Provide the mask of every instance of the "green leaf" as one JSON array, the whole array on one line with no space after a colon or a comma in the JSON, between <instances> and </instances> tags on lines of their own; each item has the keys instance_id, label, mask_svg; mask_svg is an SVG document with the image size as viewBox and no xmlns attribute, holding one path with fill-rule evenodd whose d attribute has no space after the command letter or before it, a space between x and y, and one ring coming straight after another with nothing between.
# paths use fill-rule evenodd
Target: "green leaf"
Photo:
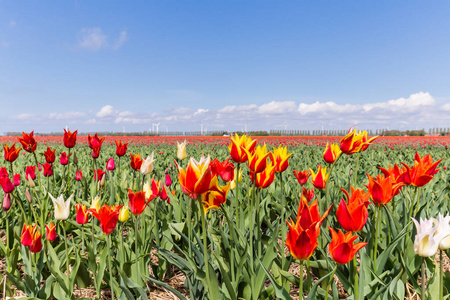
<instances>
[{"instance_id":1,"label":"green leaf","mask_svg":"<svg viewBox=\"0 0 450 300\"><path fill-rule=\"evenodd\" d=\"M277 283L273 277L269 272L264 266L260 260L259 263L262 268L271 282L275 289L275 294L278 300L279 299L288 300L292 300L288 291L285 290L282 286Z\"/></svg>"}]
</instances>

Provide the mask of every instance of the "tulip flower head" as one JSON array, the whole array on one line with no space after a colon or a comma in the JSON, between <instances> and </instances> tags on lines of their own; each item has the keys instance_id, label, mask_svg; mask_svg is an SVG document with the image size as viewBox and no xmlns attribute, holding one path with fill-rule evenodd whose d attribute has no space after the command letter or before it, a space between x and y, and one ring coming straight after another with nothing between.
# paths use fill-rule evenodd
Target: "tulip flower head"
<instances>
[{"instance_id":1,"label":"tulip flower head","mask_svg":"<svg viewBox=\"0 0 450 300\"><path fill-rule=\"evenodd\" d=\"M250 172L250 178L253 183L254 183L255 187L259 188L264 189L270 186L270 184L274 181L276 169L276 165L272 164L272 162L270 162L262 172L256 174L252 172Z\"/></svg>"},{"instance_id":2,"label":"tulip flower head","mask_svg":"<svg viewBox=\"0 0 450 300\"><path fill-rule=\"evenodd\" d=\"M374 178L367 174L369 180L369 184L365 186L369 189L368 190L371 198L374 204L378 206L385 205L390 202L393 197L398 193L399 189L401 189L404 184L402 183L393 184L390 178L387 178L380 174Z\"/></svg>"},{"instance_id":3,"label":"tulip flower head","mask_svg":"<svg viewBox=\"0 0 450 300\"><path fill-rule=\"evenodd\" d=\"M25 170L25 176L27 180L31 180L30 179L34 181L36 178L36 174L35 172L36 166L32 165L34 166L27 166Z\"/></svg>"},{"instance_id":4,"label":"tulip flower head","mask_svg":"<svg viewBox=\"0 0 450 300\"><path fill-rule=\"evenodd\" d=\"M179 181L182 187L190 194L194 194L199 195L204 193L208 191L213 175L210 166L210 158L209 154L206 158L202 155L200 161L196 161L192 156L190 159L188 165L185 169L181 168L175 161L179 171L178 176Z\"/></svg>"},{"instance_id":5,"label":"tulip flower head","mask_svg":"<svg viewBox=\"0 0 450 300\"><path fill-rule=\"evenodd\" d=\"M79 224L86 224L88 221L89 217L89 213L85 205L78 204L77 203L75 207L76 209L76 222Z\"/></svg>"},{"instance_id":6,"label":"tulip flower head","mask_svg":"<svg viewBox=\"0 0 450 300\"><path fill-rule=\"evenodd\" d=\"M235 133L235 137L231 139L231 144L229 145L229 149L232 160L236 162L237 163L243 163L247 161L248 159L247 153L253 153L254 150L256 146L257 140L252 140L249 136L248 138L245 134L240 137L236 134Z\"/></svg>"},{"instance_id":7,"label":"tulip flower head","mask_svg":"<svg viewBox=\"0 0 450 300\"><path fill-rule=\"evenodd\" d=\"M126 205L124 205L120 210L119 214L119 218L118 219L121 223L125 223L129 218L129 207Z\"/></svg>"},{"instance_id":8,"label":"tulip flower head","mask_svg":"<svg viewBox=\"0 0 450 300\"><path fill-rule=\"evenodd\" d=\"M345 193L348 203L346 203L344 199L342 199L336 213L338 221L345 230L350 232L357 232L361 230L366 223L368 216L368 209L370 194L360 189L355 189L351 186L351 197L345 189L340 189Z\"/></svg>"},{"instance_id":9,"label":"tulip flower head","mask_svg":"<svg viewBox=\"0 0 450 300\"><path fill-rule=\"evenodd\" d=\"M303 171L293 170L294 174L294 175L297 179L298 183L302 186L307 183L308 180L311 174L309 171L310 170Z\"/></svg>"},{"instance_id":10,"label":"tulip flower head","mask_svg":"<svg viewBox=\"0 0 450 300\"><path fill-rule=\"evenodd\" d=\"M128 189L129 206L130 210L133 214L133 215L137 216L141 214L147 206L149 202L154 198L150 197L149 197L147 201L146 197L146 193L144 191L140 191L135 193L133 193L131 189Z\"/></svg>"},{"instance_id":11,"label":"tulip flower head","mask_svg":"<svg viewBox=\"0 0 450 300\"><path fill-rule=\"evenodd\" d=\"M21 235L21 241L22 245L30 247L32 245L33 241L33 236L34 236L37 229L37 222L34 226L30 225L26 225L24 222L24 224Z\"/></svg>"},{"instance_id":12,"label":"tulip flower head","mask_svg":"<svg viewBox=\"0 0 450 300\"><path fill-rule=\"evenodd\" d=\"M66 152L62 152L62 153L60 157L60 161L61 165L67 165L69 162L69 158L72 154L67 155L67 153Z\"/></svg>"},{"instance_id":13,"label":"tulip flower head","mask_svg":"<svg viewBox=\"0 0 450 300\"><path fill-rule=\"evenodd\" d=\"M154 152L152 152L152 154L146 158L143 162L141 166L141 172L143 175L147 175L151 173L153 170L155 160L154 157Z\"/></svg>"},{"instance_id":14,"label":"tulip flower head","mask_svg":"<svg viewBox=\"0 0 450 300\"><path fill-rule=\"evenodd\" d=\"M43 174L46 177L52 176L53 175L53 171L52 164L46 163L42 165L43 169L44 169Z\"/></svg>"},{"instance_id":15,"label":"tulip flower head","mask_svg":"<svg viewBox=\"0 0 450 300\"><path fill-rule=\"evenodd\" d=\"M78 181L82 180L83 176L82 174L82 170L79 170L77 171L76 172L75 178L77 182Z\"/></svg>"},{"instance_id":16,"label":"tulip flower head","mask_svg":"<svg viewBox=\"0 0 450 300\"><path fill-rule=\"evenodd\" d=\"M88 136L88 142L89 146L93 151L91 154L91 156L95 159L99 157L99 153L101 149L101 146L105 138L106 137L99 138L97 134L97 133L93 136L92 137L89 133Z\"/></svg>"},{"instance_id":17,"label":"tulip flower head","mask_svg":"<svg viewBox=\"0 0 450 300\"><path fill-rule=\"evenodd\" d=\"M332 240L329 245L329 251L334 261L339 264L345 264L351 261L357 252L369 243L361 242L354 244L354 242L358 237L357 235L353 236L351 231L345 234L339 229L339 233L335 233L337 232L330 227L329 228L332 238Z\"/></svg>"},{"instance_id":18,"label":"tulip flower head","mask_svg":"<svg viewBox=\"0 0 450 300\"><path fill-rule=\"evenodd\" d=\"M212 173L216 175L221 177L223 181L228 182L234 179L234 172L235 168L233 163L229 162L230 158L228 158L228 159L222 162L216 159L213 160L210 165L211 165L211 169Z\"/></svg>"},{"instance_id":19,"label":"tulip flower head","mask_svg":"<svg viewBox=\"0 0 450 300\"><path fill-rule=\"evenodd\" d=\"M251 172L256 173L258 173L263 172L267 165L267 158L270 154L267 150L266 143L262 146L258 145L253 153L244 148L245 153L246 152L248 160L248 166Z\"/></svg>"},{"instance_id":20,"label":"tulip flower head","mask_svg":"<svg viewBox=\"0 0 450 300\"><path fill-rule=\"evenodd\" d=\"M330 164L334 163L339 157L340 156L342 152L340 149L338 144L331 144L331 146L327 143L326 147L323 153L323 157L326 162Z\"/></svg>"},{"instance_id":21,"label":"tulip flower head","mask_svg":"<svg viewBox=\"0 0 450 300\"><path fill-rule=\"evenodd\" d=\"M316 222L311 226L307 228L303 228L299 218L295 224L291 218L291 223L287 222L289 229L287 235L285 244L288 247L291 254L295 259L303 261L309 259L317 247L318 245L317 238L320 233L320 223Z\"/></svg>"},{"instance_id":22,"label":"tulip flower head","mask_svg":"<svg viewBox=\"0 0 450 300\"><path fill-rule=\"evenodd\" d=\"M0 185L1 185L3 190L5 194L13 192L15 188L14 184L11 181L9 177L10 176L2 176L4 177L0 177Z\"/></svg>"},{"instance_id":23,"label":"tulip flower head","mask_svg":"<svg viewBox=\"0 0 450 300\"><path fill-rule=\"evenodd\" d=\"M314 190L313 188L309 190L308 190L304 187L302 187L302 192L301 197L303 197L308 201L306 202L310 202L313 199L315 195Z\"/></svg>"},{"instance_id":24,"label":"tulip flower head","mask_svg":"<svg viewBox=\"0 0 450 300\"><path fill-rule=\"evenodd\" d=\"M180 143L177 141L177 157L180 161L185 159L187 157L186 148L187 143L186 140L184 142Z\"/></svg>"},{"instance_id":25,"label":"tulip flower head","mask_svg":"<svg viewBox=\"0 0 450 300\"><path fill-rule=\"evenodd\" d=\"M10 147L9 148L7 144L5 144L4 149L4 157L6 161L10 162L14 162L17 158L22 148L15 148L15 143Z\"/></svg>"},{"instance_id":26,"label":"tulip flower head","mask_svg":"<svg viewBox=\"0 0 450 300\"><path fill-rule=\"evenodd\" d=\"M122 141L116 142L118 141L115 141L116 147L116 155L119 157L121 157L125 155L127 151L128 143L123 144Z\"/></svg>"},{"instance_id":27,"label":"tulip flower head","mask_svg":"<svg viewBox=\"0 0 450 300\"><path fill-rule=\"evenodd\" d=\"M321 190L325 189L327 180L328 180L330 173L327 174L326 171L327 168L326 167L322 169L321 166L318 166L317 174L311 169L310 168L311 176L311 180L314 187Z\"/></svg>"},{"instance_id":28,"label":"tulip flower head","mask_svg":"<svg viewBox=\"0 0 450 300\"><path fill-rule=\"evenodd\" d=\"M446 230L438 231L439 225L437 220L433 218L427 219L420 219L420 224L416 219L412 218L416 228L417 232L414 242L414 250L416 254L423 257L427 257L435 255L442 240L450 235L450 231Z\"/></svg>"},{"instance_id":29,"label":"tulip flower head","mask_svg":"<svg viewBox=\"0 0 450 300\"><path fill-rule=\"evenodd\" d=\"M220 186L218 182L217 175L211 181L209 190L206 193L202 194L202 201L203 207L205 211L205 215L210 209L220 209L220 204L224 204L227 199L227 194L230 189L231 184L230 182L224 186Z\"/></svg>"},{"instance_id":30,"label":"tulip flower head","mask_svg":"<svg viewBox=\"0 0 450 300\"><path fill-rule=\"evenodd\" d=\"M438 164L443 160L441 159L433 163L431 155L425 155L422 159L417 152L415 156L414 166L412 168L407 165L402 163L406 169L406 174L402 181L406 184L410 184L414 186L420 187L425 185L433 179L433 176L441 169L436 169Z\"/></svg>"},{"instance_id":31,"label":"tulip flower head","mask_svg":"<svg viewBox=\"0 0 450 300\"><path fill-rule=\"evenodd\" d=\"M14 186L19 186L20 184L20 174L14 174L13 178L14 182Z\"/></svg>"},{"instance_id":32,"label":"tulip flower head","mask_svg":"<svg viewBox=\"0 0 450 300\"><path fill-rule=\"evenodd\" d=\"M165 176L165 185L169 187L172 185L172 181L170 176L171 175L167 174Z\"/></svg>"},{"instance_id":33,"label":"tulip flower head","mask_svg":"<svg viewBox=\"0 0 450 300\"><path fill-rule=\"evenodd\" d=\"M356 127L352 132L353 126L349 131L347 135L341 139L340 144L340 150L344 153L348 155L352 155L353 154L361 151L365 151L373 142L378 136L368 139L366 130L362 132L360 131L357 133Z\"/></svg>"},{"instance_id":34,"label":"tulip flower head","mask_svg":"<svg viewBox=\"0 0 450 300\"><path fill-rule=\"evenodd\" d=\"M36 150L37 144L33 136L34 132L33 130L30 134L25 134L27 133L22 132L22 138L18 137L19 142L21 143L24 150L30 153L32 153Z\"/></svg>"},{"instance_id":35,"label":"tulip flower head","mask_svg":"<svg viewBox=\"0 0 450 300\"><path fill-rule=\"evenodd\" d=\"M111 171L113 171L115 168L115 163L113 158L111 157L107 162L106 166L106 170Z\"/></svg>"},{"instance_id":36,"label":"tulip flower head","mask_svg":"<svg viewBox=\"0 0 450 300\"><path fill-rule=\"evenodd\" d=\"M101 200L99 196L97 196L93 198L91 204L90 209L95 209L97 212L100 208L100 202Z\"/></svg>"},{"instance_id":37,"label":"tulip flower head","mask_svg":"<svg viewBox=\"0 0 450 300\"><path fill-rule=\"evenodd\" d=\"M32 239L32 243L30 246L30 251L33 253L37 253L41 251L43 247L42 241L41 238L42 235L40 233L39 228L37 228L37 222L35 226L36 228L37 229L33 231Z\"/></svg>"},{"instance_id":38,"label":"tulip flower head","mask_svg":"<svg viewBox=\"0 0 450 300\"><path fill-rule=\"evenodd\" d=\"M106 172L101 169L96 169L98 170L95 170L94 174L94 178L97 182L102 180Z\"/></svg>"},{"instance_id":39,"label":"tulip flower head","mask_svg":"<svg viewBox=\"0 0 450 300\"><path fill-rule=\"evenodd\" d=\"M54 224L51 222L49 227L46 223L45 225L46 229L46 239L51 242L52 241L57 238L56 228L56 224Z\"/></svg>"},{"instance_id":40,"label":"tulip flower head","mask_svg":"<svg viewBox=\"0 0 450 300\"><path fill-rule=\"evenodd\" d=\"M76 129L73 133L69 130L64 129L64 136L63 138L64 146L68 148L72 148L76 145L77 131Z\"/></svg>"},{"instance_id":41,"label":"tulip flower head","mask_svg":"<svg viewBox=\"0 0 450 300\"><path fill-rule=\"evenodd\" d=\"M120 210L123 205L115 205L111 207L106 204L104 204L98 211L98 213L96 209L91 208L90 207L89 212L91 212L93 216L99 220L100 224L100 226L104 234L109 235L113 232L117 224L118 219Z\"/></svg>"},{"instance_id":42,"label":"tulip flower head","mask_svg":"<svg viewBox=\"0 0 450 300\"><path fill-rule=\"evenodd\" d=\"M140 154L134 155L130 153L131 159L130 165L134 171L140 171L143 161Z\"/></svg>"},{"instance_id":43,"label":"tulip flower head","mask_svg":"<svg viewBox=\"0 0 450 300\"><path fill-rule=\"evenodd\" d=\"M442 232L449 232L450 234L450 215L445 216L445 218L440 212L438 215L438 225L437 232L438 234ZM450 235L448 236L443 238L439 244L439 250L445 250L450 249Z\"/></svg>"},{"instance_id":44,"label":"tulip flower head","mask_svg":"<svg viewBox=\"0 0 450 300\"><path fill-rule=\"evenodd\" d=\"M54 163L56 157L55 156L56 149L55 149L52 151L47 145L47 150L43 152L46 162L50 164Z\"/></svg>"},{"instance_id":45,"label":"tulip flower head","mask_svg":"<svg viewBox=\"0 0 450 300\"><path fill-rule=\"evenodd\" d=\"M278 148L273 148L273 154L271 158L272 159L275 166L275 171L276 173L280 173L285 171L289 165L289 160L288 162L289 157L294 153L287 153L287 147L284 147L280 145Z\"/></svg>"},{"instance_id":46,"label":"tulip flower head","mask_svg":"<svg viewBox=\"0 0 450 300\"><path fill-rule=\"evenodd\" d=\"M55 198L49 193L50 198L51 198L55 208L55 219L58 220L64 220L68 219L70 211L70 203L74 195L73 193L67 200L64 200L63 195L61 195L57 198Z\"/></svg>"},{"instance_id":47,"label":"tulip flower head","mask_svg":"<svg viewBox=\"0 0 450 300\"><path fill-rule=\"evenodd\" d=\"M11 206L11 198L9 193L5 193L4 196L3 202L2 205L2 209L5 211L9 211L9 210Z\"/></svg>"}]
</instances>

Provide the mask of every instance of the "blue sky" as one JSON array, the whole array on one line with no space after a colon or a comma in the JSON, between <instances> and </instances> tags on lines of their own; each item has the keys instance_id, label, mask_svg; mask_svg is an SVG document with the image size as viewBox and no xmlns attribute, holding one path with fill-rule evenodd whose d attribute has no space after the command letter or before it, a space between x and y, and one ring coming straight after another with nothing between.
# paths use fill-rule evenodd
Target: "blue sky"
<instances>
[{"instance_id":1,"label":"blue sky","mask_svg":"<svg viewBox=\"0 0 450 300\"><path fill-rule=\"evenodd\" d=\"M121 131L148 130L153 122L161 123L160 130L200 130L200 121L209 130L239 130L247 124L248 130L266 129L319 129L323 122L326 129L344 129L354 125L366 129L385 128L409 129L450 126L450 102L450 2L444 1L164 1L0 1L0 132L34 130L38 132L60 131L66 126L83 131Z\"/></svg>"}]
</instances>

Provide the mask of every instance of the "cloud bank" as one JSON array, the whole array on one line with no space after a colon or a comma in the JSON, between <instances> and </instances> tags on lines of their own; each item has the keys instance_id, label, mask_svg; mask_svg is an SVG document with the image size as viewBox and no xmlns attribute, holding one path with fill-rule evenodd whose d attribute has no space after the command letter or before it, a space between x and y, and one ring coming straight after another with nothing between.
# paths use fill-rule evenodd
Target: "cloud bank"
<instances>
[{"instance_id":1,"label":"cloud bank","mask_svg":"<svg viewBox=\"0 0 450 300\"><path fill-rule=\"evenodd\" d=\"M450 122L450 103L439 104L431 94L424 92L418 92L408 97L370 103L358 104L345 103L341 104L332 101L307 103L291 101L273 101L259 105L255 104L232 105L214 109L209 107L203 107L195 109L185 108L168 108L163 112L159 113L151 112L134 112L126 110L122 111L109 104L104 105L95 112L79 112L49 113L42 115L24 113L10 118L26 123L42 124L61 123L72 124L87 130L104 130L121 131L124 126L129 131L139 131L148 130L152 127L152 123L161 123L160 131L181 131L200 130L202 121L205 129L212 130L243 130L246 126L247 130L294 129L319 129L323 125L327 130L346 129L356 124L361 129L393 128L400 129L418 129L434 127L447 127Z\"/></svg>"},{"instance_id":2,"label":"cloud bank","mask_svg":"<svg viewBox=\"0 0 450 300\"><path fill-rule=\"evenodd\" d=\"M101 28L96 27L94 28L84 28L79 32L77 37L78 41L77 47L83 50L94 51L98 51L104 49L109 49L116 50L120 48L127 40L127 30L122 30L117 38L111 44L108 40L108 35L104 34Z\"/></svg>"}]
</instances>

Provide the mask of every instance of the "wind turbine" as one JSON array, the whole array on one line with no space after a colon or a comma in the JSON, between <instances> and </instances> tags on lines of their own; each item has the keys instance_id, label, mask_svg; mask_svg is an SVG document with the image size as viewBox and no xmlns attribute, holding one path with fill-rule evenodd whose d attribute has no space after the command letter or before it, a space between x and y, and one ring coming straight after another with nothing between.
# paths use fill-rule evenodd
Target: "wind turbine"
<instances>
[{"instance_id":1,"label":"wind turbine","mask_svg":"<svg viewBox=\"0 0 450 300\"><path fill-rule=\"evenodd\" d=\"M152 129L153 131L153 126L156 127L156 133L157 135L159 131L159 127L160 123L155 124L157 123L152 123Z\"/></svg>"}]
</instances>

